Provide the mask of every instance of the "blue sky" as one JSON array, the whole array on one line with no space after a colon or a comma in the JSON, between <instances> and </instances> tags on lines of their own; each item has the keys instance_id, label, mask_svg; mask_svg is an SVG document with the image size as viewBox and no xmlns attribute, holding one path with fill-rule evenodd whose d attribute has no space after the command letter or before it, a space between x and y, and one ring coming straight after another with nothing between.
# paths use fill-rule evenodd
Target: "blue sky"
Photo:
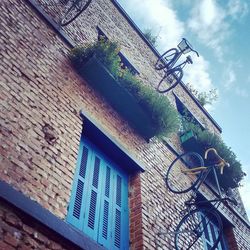
<instances>
[{"instance_id":1,"label":"blue sky","mask_svg":"<svg viewBox=\"0 0 250 250\"><path fill-rule=\"evenodd\" d=\"M153 30L158 37L158 44L157 49L161 53L177 45L183 37L187 38L194 48L200 53L200 57L193 56L194 64L186 67L184 82L191 83L194 87L200 91L207 91L214 88L218 90L218 100L212 105L206 107L210 113L222 128L222 137L226 144L231 147L241 162L244 170L248 174L242 182L243 186L240 190L246 208L250 218L250 157L250 115L250 16L250 4L249 0L177 0L117 0L142 31L148 28Z\"/></svg>"}]
</instances>

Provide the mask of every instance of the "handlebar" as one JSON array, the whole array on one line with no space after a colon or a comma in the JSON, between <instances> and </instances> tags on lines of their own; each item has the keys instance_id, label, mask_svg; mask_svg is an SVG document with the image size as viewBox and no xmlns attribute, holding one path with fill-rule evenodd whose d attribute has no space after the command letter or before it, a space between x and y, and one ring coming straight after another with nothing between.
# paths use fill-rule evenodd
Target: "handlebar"
<instances>
[{"instance_id":1,"label":"handlebar","mask_svg":"<svg viewBox=\"0 0 250 250\"><path fill-rule=\"evenodd\" d=\"M217 152L215 148L211 148L207 149L205 153L205 157L203 158L207 159L210 158L210 159L213 163L215 166L220 168L220 174L223 174L224 170L224 167L230 167L230 164L223 159Z\"/></svg>"},{"instance_id":2,"label":"handlebar","mask_svg":"<svg viewBox=\"0 0 250 250\"><path fill-rule=\"evenodd\" d=\"M196 51L192 49L192 52L196 53L197 57L199 57L199 53Z\"/></svg>"},{"instance_id":3,"label":"handlebar","mask_svg":"<svg viewBox=\"0 0 250 250\"><path fill-rule=\"evenodd\" d=\"M199 57L199 53L195 50L193 49L191 44L189 43L187 39L183 38L182 37L182 41L178 44L178 47L181 53L185 54L191 51L195 53L196 53L197 57Z\"/></svg>"}]
</instances>

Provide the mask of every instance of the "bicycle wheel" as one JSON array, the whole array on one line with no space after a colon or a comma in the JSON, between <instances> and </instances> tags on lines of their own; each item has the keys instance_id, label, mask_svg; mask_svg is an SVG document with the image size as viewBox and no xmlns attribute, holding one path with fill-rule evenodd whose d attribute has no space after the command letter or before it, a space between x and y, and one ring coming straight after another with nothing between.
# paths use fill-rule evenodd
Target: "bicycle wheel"
<instances>
[{"instance_id":1,"label":"bicycle wheel","mask_svg":"<svg viewBox=\"0 0 250 250\"><path fill-rule=\"evenodd\" d=\"M164 53L160 56L155 64L155 69L157 70L161 70L167 67L169 67L175 63L179 52L178 51L176 48L172 48Z\"/></svg>"},{"instance_id":2,"label":"bicycle wheel","mask_svg":"<svg viewBox=\"0 0 250 250\"><path fill-rule=\"evenodd\" d=\"M173 88L179 83L183 76L183 72L181 68L174 68L167 71L162 79L159 83L156 89L159 93L165 93L169 91Z\"/></svg>"},{"instance_id":3,"label":"bicycle wheel","mask_svg":"<svg viewBox=\"0 0 250 250\"><path fill-rule=\"evenodd\" d=\"M183 193L187 192L193 188L198 183L202 176L201 170L198 174L190 173L185 172L185 170L190 169L197 167L204 166L204 162L203 159L198 153L194 152L189 152L183 154L179 156L172 162L167 171L166 178L165 177L166 184L169 190L174 193Z\"/></svg>"},{"instance_id":4,"label":"bicycle wheel","mask_svg":"<svg viewBox=\"0 0 250 250\"><path fill-rule=\"evenodd\" d=\"M72 22L74 20L88 7L92 0L70 0L65 3L65 7L66 11L62 18L61 17L60 24L61 26L65 26Z\"/></svg>"},{"instance_id":5,"label":"bicycle wheel","mask_svg":"<svg viewBox=\"0 0 250 250\"><path fill-rule=\"evenodd\" d=\"M176 228L174 242L176 250L200 249L204 249L204 244L206 245L205 249L215 250L221 238L223 228L221 219L218 213L214 209L204 208L199 208L201 209L196 209L192 211L188 214L184 216ZM208 240L203 242L203 238Z\"/></svg>"}]
</instances>

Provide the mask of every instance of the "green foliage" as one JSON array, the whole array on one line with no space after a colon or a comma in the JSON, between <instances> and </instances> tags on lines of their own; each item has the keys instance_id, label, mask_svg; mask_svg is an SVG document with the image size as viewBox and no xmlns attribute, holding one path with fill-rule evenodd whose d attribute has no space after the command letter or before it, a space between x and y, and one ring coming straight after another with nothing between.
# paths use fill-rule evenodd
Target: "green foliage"
<instances>
[{"instance_id":1,"label":"green foliage","mask_svg":"<svg viewBox=\"0 0 250 250\"><path fill-rule=\"evenodd\" d=\"M146 38L153 46L157 46L157 42L159 35L154 35L152 29L147 29L143 32L144 34L144 35Z\"/></svg>"},{"instance_id":2,"label":"green foliage","mask_svg":"<svg viewBox=\"0 0 250 250\"><path fill-rule=\"evenodd\" d=\"M200 92L194 88L191 84L188 84L186 85L189 90L198 100L201 105L204 106L207 104L213 104L218 98L218 96L217 89L212 89L207 92L203 91L204 92Z\"/></svg>"},{"instance_id":3,"label":"green foliage","mask_svg":"<svg viewBox=\"0 0 250 250\"><path fill-rule=\"evenodd\" d=\"M81 68L88 58L94 55L97 59L103 63L113 76L137 101L149 115L151 117L154 129L158 137L167 136L171 133L178 131L179 125L180 123L177 112L171 104L166 96L160 94L154 90L150 87L145 85L134 75L126 67L125 69L121 68L121 61L119 55L119 48L117 44L109 41L102 40L93 44L85 46L77 47L72 50L70 54L70 58L77 69Z\"/></svg>"},{"instance_id":4,"label":"green foliage","mask_svg":"<svg viewBox=\"0 0 250 250\"><path fill-rule=\"evenodd\" d=\"M70 58L76 68L80 67L85 63L87 59L94 55L98 58L98 60L104 64L117 79L119 72L120 74L120 65L121 63L120 58L118 55L120 49L119 49L118 45L114 42L106 42L103 38L102 40L97 42L93 44L89 44L85 46L79 46L72 49L69 55Z\"/></svg>"},{"instance_id":5,"label":"green foliage","mask_svg":"<svg viewBox=\"0 0 250 250\"><path fill-rule=\"evenodd\" d=\"M184 133L190 130L192 130L195 136L197 145L195 146L199 148L199 153L203 155L208 148L212 147L216 149L218 153L224 160L230 164L230 167L224 169L224 174L222 175L218 172L219 181L223 189L226 190L230 187L231 188L235 188L240 186L241 181L246 174L242 170L241 163L237 159L235 154L230 147L228 147L218 135L214 134L207 130L203 130L192 122L188 121L184 119L182 128ZM184 148L188 151L193 151L193 148Z\"/></svg>"}]
</instances>

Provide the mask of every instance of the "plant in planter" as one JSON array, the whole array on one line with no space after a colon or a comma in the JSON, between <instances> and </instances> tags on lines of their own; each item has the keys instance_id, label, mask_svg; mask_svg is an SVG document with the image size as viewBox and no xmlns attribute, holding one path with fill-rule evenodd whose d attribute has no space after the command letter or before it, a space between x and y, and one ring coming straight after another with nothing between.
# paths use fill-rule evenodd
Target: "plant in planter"
<instances>
[{"instance_id":1,"label":"plant in planter","mask_svg":"<svg viewBox=\"0 0 250 250\"><path fill-rule=\"evenodd\" d=\"M225 174L221 175L218 170L218 178L222 188L226 191L230 188L235 188L240 186L241 181L246 174L242 171L241 164L236 158L235 153L231 149L231 148L226 145L218 135L214 134L207 130L202 130L200 127L189 121L184 121L184 126L181 128L185 128L188 133L192 132L192 139L193 139L192 143L188 143L185 141L182 145L185 151L195 151L199 153L204 156L205 150L211 147L216 149L219 155L229 163L231 167L223 169Z\"/></svg>"},{"instance_id":2,"label":"plant in planter","mask_svg":"<svg viewBox=\"0 0 250 250\"><path fill-rule=\"evenodd\" d=\"M154 136L167 136L171 133L177 131L179 126L179 122L178 113L170 103L167 97L160 94L150 87L145 85L126 68L122 68L121 61L119 55L119 48L117 44L113 42L101 40L91 45L77 47L72 50L70 54L70 58L75 68L84 79L102 94L105 99L120 113L139 134L148 139Z\"/></svg>"}]
</instances>

